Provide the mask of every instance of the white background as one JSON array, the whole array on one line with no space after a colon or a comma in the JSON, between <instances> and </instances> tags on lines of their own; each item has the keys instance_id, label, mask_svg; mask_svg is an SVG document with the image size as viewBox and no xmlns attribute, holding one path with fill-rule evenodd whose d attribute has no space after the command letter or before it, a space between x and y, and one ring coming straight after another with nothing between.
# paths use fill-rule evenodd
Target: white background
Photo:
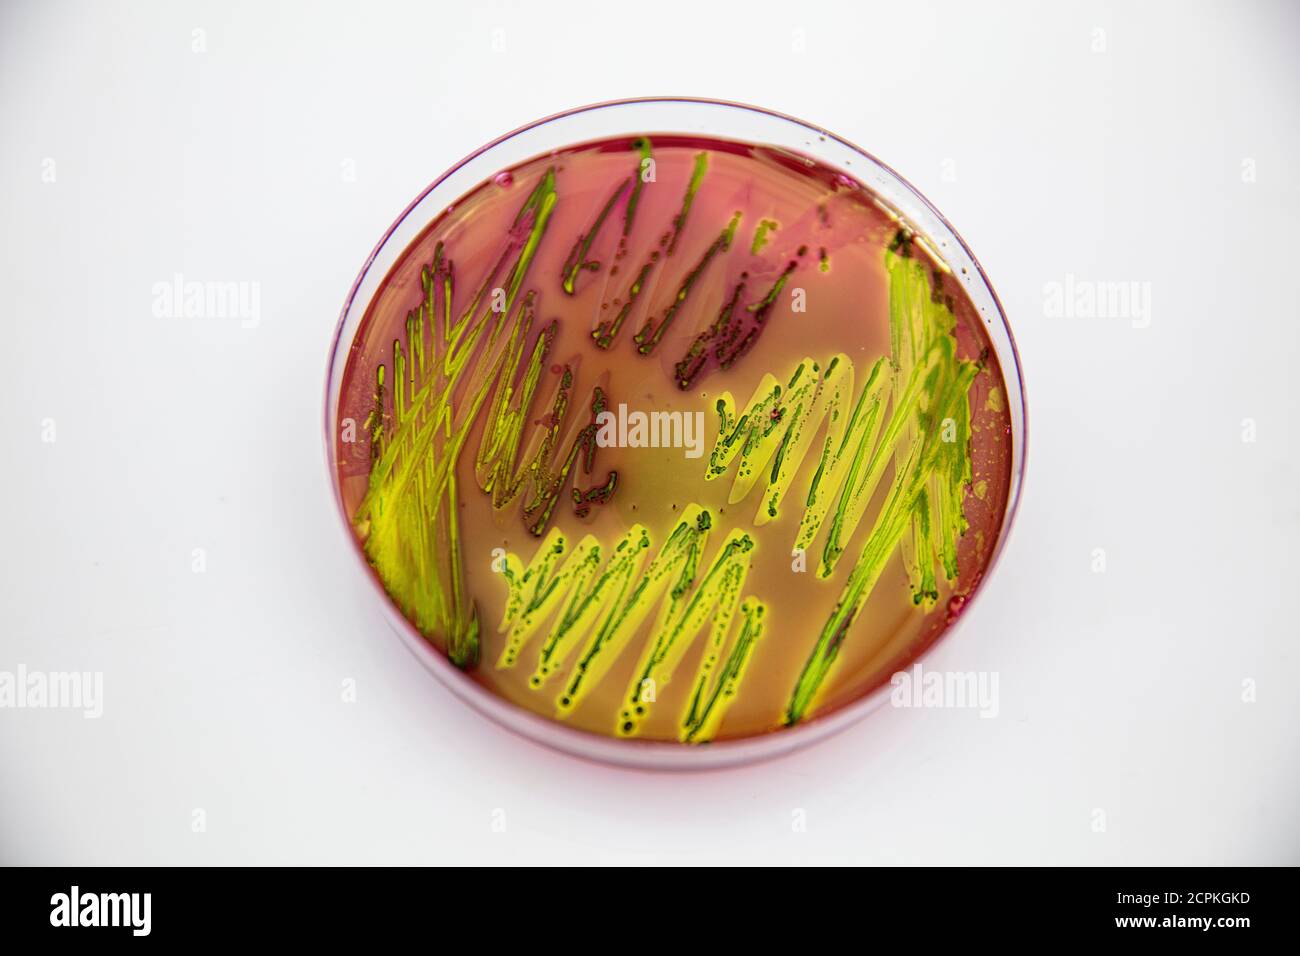
<instances>
[{"instance_id":1,"label":"white background","mask_svg":"<svg viewBox=\"0 0 1300 956\"><path fill-rule=\"evenodd\" d=\"M1300 316L1296 300L1298 6L1280 2L1096 4L669 4L560 4L4 3L0 10L0 265L4 539L0 588L0 669L103 671L104 717L54 710L0 710L0 863L471 862L1300 863L1297 628ZM1031 434L1026 496L1004 560L958 631L926 663L1000 674L1000 714L885 709L826 743L772 763L711 774L664 776L603 768L549 752L486 723L453 698L401 647L357 573L332 509L321 445L321 391L330 337L346 293L371 246L412 197L468 151L522 123L580 103L651 93L711 96L755 103L821 124L882 157L933 199L979 256L1008 312L1025 365ZM189 279L260 282L261 324L154 317L152 287L179 272ZM1151 325L1045 316L1044 286L1066 278L1150 283ZM206 549L206 574L192 574L193 549ZM343 680L356 680L357 703L341 702Z\"/></svg>"}]
</instances>

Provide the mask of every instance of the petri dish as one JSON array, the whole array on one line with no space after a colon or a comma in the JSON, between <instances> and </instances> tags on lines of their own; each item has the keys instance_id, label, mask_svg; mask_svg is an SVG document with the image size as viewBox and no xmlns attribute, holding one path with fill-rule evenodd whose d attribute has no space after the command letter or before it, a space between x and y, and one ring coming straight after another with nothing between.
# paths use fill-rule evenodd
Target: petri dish
<instances>
[{"instance_id":1,"label":"petri dish","mask_svg":"<svg viewBox=\"0 0 1300 956\"><path fill-rule=\"evenodd\" d=\"M898 174L858 147L812 124L743 104L685 98L624 100L569 110L502 136L452 167L411 203L377 244L349 292L334 338L326 381L324 435L329 475L347 544L396 633L435 676L480 714L535 741L575 755L627 766L663 769L715 768L778 755L830 735L888 700L891 675L910 667L958 624L1001 555L1019 498L1025 462L1026 413L1019 360L1006 318L983 269L943 216Z\"/></svg>"}]
</instances>

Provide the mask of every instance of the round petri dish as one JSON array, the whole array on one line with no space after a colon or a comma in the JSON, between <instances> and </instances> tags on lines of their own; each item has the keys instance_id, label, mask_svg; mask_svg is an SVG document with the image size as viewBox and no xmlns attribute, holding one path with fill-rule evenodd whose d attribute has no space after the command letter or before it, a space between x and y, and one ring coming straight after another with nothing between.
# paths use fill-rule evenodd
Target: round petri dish
<instances>
[{"instance_id":1,"label":"round petri dish","mask_svg":"<svg viewBox=\"0 0 1300 956\"><path fill-rule=\"evenodd\" d=\"M889 700L891 680L954 629L999 559L1020 497L1027 425L1019 359L1006 317L978 261L941 214L897 173L858 147L814 125L755 107L704 99L629 99L568 110L505 135L453 166L414 200L379 241L350 290L335 334L326 382L324 434L330 481L349 546L395 631L431 673L479 713L535 742L601 762L652 769L718 768L783 754L832 734Z\"/></svg>"}]
</instances>

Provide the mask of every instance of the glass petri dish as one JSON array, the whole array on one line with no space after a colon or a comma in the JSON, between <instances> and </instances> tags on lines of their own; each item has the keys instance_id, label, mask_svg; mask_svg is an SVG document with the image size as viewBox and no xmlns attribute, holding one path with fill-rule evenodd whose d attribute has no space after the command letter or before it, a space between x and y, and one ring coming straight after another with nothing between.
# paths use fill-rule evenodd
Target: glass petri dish
<instances>
[{"instance_id":1,"label":"glass petri dish","mask_svg":"<svg viewBox=\"0 0 1300 956\"><path fill-rule=\"evenodd\" d=\"M718 768L778 756L827 737L870 713L890 698L890 675L911 666L957 626L1000 558L1020 497L1026 453L1026 411L1019 359L1009 325L989 281L971 251L935 207L897 173L860 148L815 125L757 107L706 99L650 98L615 101L577 108L534 122L485 145L440 176L401 213L366 260L346 300L334 335L326 380L324 436L329 478L349 548L393 629L420 662L448 688L480 714L533 741L567 753L607 763L649 769L678 770ZM829 170L851 188L861 188L890 219L959 290L1000 373L1000 412L1005 413L1005 491L986 525L989 534L973 582L959 594L946 595L939 624L918 633L850 693L800 716L792 725L697 743L615 736L579 728L519 705L459 667L394 601L357 535L356 496L345 493L343 474L362 422L344 406L350 368L364 350L360 338L386 284L436 222L443 221L468 197L493 182L509 184L513 170L530 169L540 158L561 156L581 143L640 142L639 136L654 142L728 142L762 147L766 155L791 157L819 170Z\"/></svg>"}]
</instances>

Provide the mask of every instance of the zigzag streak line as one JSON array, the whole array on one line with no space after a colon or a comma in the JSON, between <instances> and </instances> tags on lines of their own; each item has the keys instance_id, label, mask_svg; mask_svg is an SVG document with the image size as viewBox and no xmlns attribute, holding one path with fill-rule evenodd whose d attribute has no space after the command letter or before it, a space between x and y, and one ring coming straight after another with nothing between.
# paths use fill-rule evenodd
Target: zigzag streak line
<instances>
[{"instance_id":1,"label":"zigzag streak line","mask_svg":"<svg viewBox=\"0 0 1300 956\"><path fill-rule=\"evenodd\" d=\"M712 738L739 688L755 644L762 634L765 606L753 597L740 598L755 542L742 530L731 530L708 569L698 574L712 525L711 513L692 503L653 559L646 563L652 545L647 529L637 523L608 551L595 536L586 535L571 552L561 531L553 528L527 566L514 554L506 554L500 570L510 590L500 630L509 634L496 666L508 669L549 620L529 685L539 692L554 674L568 668L556 705L557 716L566 717L598 686L656 605L658 612L615 722L615 734L634 737L648 717L657 696L700 631L708 624L703 656L677 730L682 742L702 742ZM742 612L738 634L729 642L736 610Z\"/></svg>"}]
</instances>

